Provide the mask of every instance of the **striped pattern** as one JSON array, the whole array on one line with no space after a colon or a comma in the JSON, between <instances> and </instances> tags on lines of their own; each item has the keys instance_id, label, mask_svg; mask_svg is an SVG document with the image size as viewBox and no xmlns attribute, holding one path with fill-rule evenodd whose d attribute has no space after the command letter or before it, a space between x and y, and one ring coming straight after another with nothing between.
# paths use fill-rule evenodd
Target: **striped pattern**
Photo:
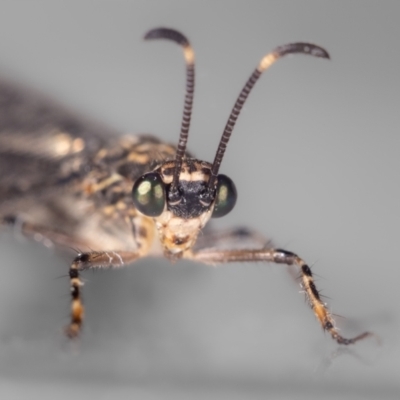
<instances>
[{"instance_id":1,"label":"striped pattern","mask_svg":"<svg viewBox=\"0 0 400 400\"><path fill-rule=\"evenodd\" d=\"M209 187L212 191L216 184L218 172L232 132L242 108L250 92L263 72L277 60L282 57L288 54L300 53L328 59L330 58L328 52L319 46L307 43L293 43L277 47L273 52L272 52L263 57L258 66L254 71L246 83L239 95L236 101L229 117L221 138L212 167L211 174L211 178L209 182Z\"/></svg>"},{"instance_id":2,"label":"striped pattern","mask_svg":"<svg viewBox=\"0 0 400 400\"><path fill-rule=\"evenodd\" d=\"M145 39L167 39L175 42L183 47L184 54L186 65L186 90L183 115L180 135L175 160L175 166L172 185L170 189L170 194L172 198L178 194L177 189L183 158L185 154L190 126L191 116L193 104L195 81L195 76L194 53L187 38L179 32L175 30L167 28L158 28L150 31L145 35Z\"/></svg>"}]
</instances>

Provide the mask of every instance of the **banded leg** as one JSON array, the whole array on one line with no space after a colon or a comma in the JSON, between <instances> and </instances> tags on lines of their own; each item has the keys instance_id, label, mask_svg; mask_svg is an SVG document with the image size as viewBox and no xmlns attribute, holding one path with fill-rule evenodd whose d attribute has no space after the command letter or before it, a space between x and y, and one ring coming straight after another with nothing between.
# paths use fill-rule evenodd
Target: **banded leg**
<instances>
[{"instance_id":1,"label":"banded leg","mask_svg":"<svg viewBox=\"0 0 400 400\"><path fill-rule=\"evenodd\" d=\"M265 261L297 267L301 274L301 283L311 307L315 314L323 329L329 332L332 337L337 343L345 345L352 344L367 337L373 335L369 332L365 332L351 339L347 339L341 336L335 326L335 322L325 303L321 299L318 291L315 285L311 270L304 260L297 255L289 251L277 248L267 248L263 249L227 250L216 250L204 249L192 254L191 258L210 265L231 262L248 262Z\"/></svg>"},{"instance_id":2,"label":"banded leg","mask_svg":"<svg viewBox=\"0 0 400 400\"><path fill-rule=\"evenodd\" d=\"M72 297L70 323L65 330L66 335L71 338L78 336L81 330L84 314L84 309L81 296L81 287L83 283L80 279L79 272L87 269L106 268L118 268L131 263L137 259L145 256L149 248L149 241L145 241L148 238L137 235L134 240L138 245L138 250L134 251L91 251L79 253L72 262L69 271L71 294ZM77 248L90 249L94 245L90 243L86 243L80 239L78 240L61 232L28 222L15 216L0 216L0 225L16 227L21 234L27 237L31 237L37 241L42 242L46 245L47 242L56 244L65 248Z\"/></svg>"},{"instance_id":3,"label":"banded leg","mask_svg":"<svg viewBox=\"0 0 400 400\"><path fill-rule=\"evenodd\" d=\"M80 279L79 272L85 270L102 268L100 269L118 268L122 267L133 262L141 256L138 252L120 251L114 251L100 252L92 251L94 252L81 253L75 258L70 267L69 272L71 292L72 299L70 323L65 329L66 335L70 338L74 338L78 336L81 330L84 317L84 307L82 303L81 292L81 287L83 283Z\"/></svg>"}]
</instances>

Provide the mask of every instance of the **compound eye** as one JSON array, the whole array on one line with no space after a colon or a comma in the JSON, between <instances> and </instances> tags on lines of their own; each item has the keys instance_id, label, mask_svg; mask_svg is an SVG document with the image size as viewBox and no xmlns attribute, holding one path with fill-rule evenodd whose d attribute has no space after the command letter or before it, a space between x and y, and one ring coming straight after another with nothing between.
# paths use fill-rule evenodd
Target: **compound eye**
<instances>
[{"instance_id":1,"label":"compound eye","mask_svg":"<svg viewBox=\"0 0 400 400\"><path fill-rule=\"evenodd\" d=\"M152 172L144 175L135 182L133 186L132 193L133 203L138 210L145 215L151 217L157 217L163 212L166 200L165 190L165 186L159 174Z\"/></svg>"},{"instance_id":2,"label":"compound eye","mask_svg":"<svg viewBox=\"0 0 400 400\"><path fill-rule=\"evenodd\" d=\"M237 199L237 193L235 185L231 179L225 175L221 174L218 177L218 181L216 190L215 201L214 209L212 215L213 218L217 218L222 217L229 213L234 207L236 203Z\"/></svg>"}]
</instances>

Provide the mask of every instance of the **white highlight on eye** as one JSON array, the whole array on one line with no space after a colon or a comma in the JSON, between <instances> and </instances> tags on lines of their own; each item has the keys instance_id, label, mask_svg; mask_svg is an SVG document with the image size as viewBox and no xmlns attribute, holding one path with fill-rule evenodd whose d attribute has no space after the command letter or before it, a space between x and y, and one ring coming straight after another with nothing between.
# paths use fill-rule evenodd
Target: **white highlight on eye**
<instances>
[{"instance_id":1,"label":"white highlight on eye","mask_svg":"<svg viewBox=\"0 0 400 400\"><path fill-rule=\"evenodd\" d=\"M150 190L151 188L151 183L147 181L144 181L143 183L139 185L138 190L139 194L142 196L146 195Z\"/></svg>"},{"instance_id":2,"label":"white highlight on eye","mask_svg":"<svg viewBox=\"0 0 400 400\"><path fill-rule=\"evenodd\" d=\"M219 202L225 202L227 200L228 196L228 190L226 186L221 186L219 191L218 192L218 198Z\"/></svg>"},{"instance_id":3,"label":"white highlight on eye","mask_svg":"<svg viewBox=\"0 0 400 400\"><path fill-rule=\"evenodd\" d=\"M161 185L157 185L154 189L154 194L157 199L159 199L163 198L164 194L163 187L162 189Z\"/></svg>"}]
</instances>

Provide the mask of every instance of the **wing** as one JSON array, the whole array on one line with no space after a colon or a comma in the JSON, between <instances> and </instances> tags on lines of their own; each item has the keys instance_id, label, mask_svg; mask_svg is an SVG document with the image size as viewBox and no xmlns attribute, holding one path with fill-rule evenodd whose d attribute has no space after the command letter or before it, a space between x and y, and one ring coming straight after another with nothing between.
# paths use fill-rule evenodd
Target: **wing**
<instances>
[{"instance_id":1,"label":"wing","mask_svg":"<svg viewBox=\"0 0 400 400\"><path fill-rule=\"evenodd\" d=\"M83 162L115 136L116 132L81 118L44 97L28 90L22 89L8 82L0 81L0 204L17 202L22 199L52 190L62 190L74 173L79 175Z\"/></svg>"},{"instance_id":2,"label":"wing","mask_svg":"<svg viewBox=\"0 0 400 400\"><path fill-rule=\"evenodd\" d=\"M0 80L0 221L20 220L32 235L47 237L59 244L80 244L76 247L93 249L116 248L121 249L132 248L132 226L127 221L127 212L116 205L121 200L128 199L126 203L132 208L129 200L133 181L152 168L152 164L175 155L175 147L165 144L156 138L146 135L122 137L119 133L76 115L45 97Z\"/></svg>"},{"instance_id":3,"label":"wing","mask_svg":"<svg viewBox=\"0 0 400 400\"><path fill-rule=\"evenodd\" d=\"M74 234L84 211L88 209L88 204L83 207L83 202L70 193L71 186L81 179L89 167L90 160L99 149L105 147L117 137L117 133L76 115L43 96L5 81L0 81L0 218L18 217L51 230L58 230Z\"/></svg>"}]
</instances>

